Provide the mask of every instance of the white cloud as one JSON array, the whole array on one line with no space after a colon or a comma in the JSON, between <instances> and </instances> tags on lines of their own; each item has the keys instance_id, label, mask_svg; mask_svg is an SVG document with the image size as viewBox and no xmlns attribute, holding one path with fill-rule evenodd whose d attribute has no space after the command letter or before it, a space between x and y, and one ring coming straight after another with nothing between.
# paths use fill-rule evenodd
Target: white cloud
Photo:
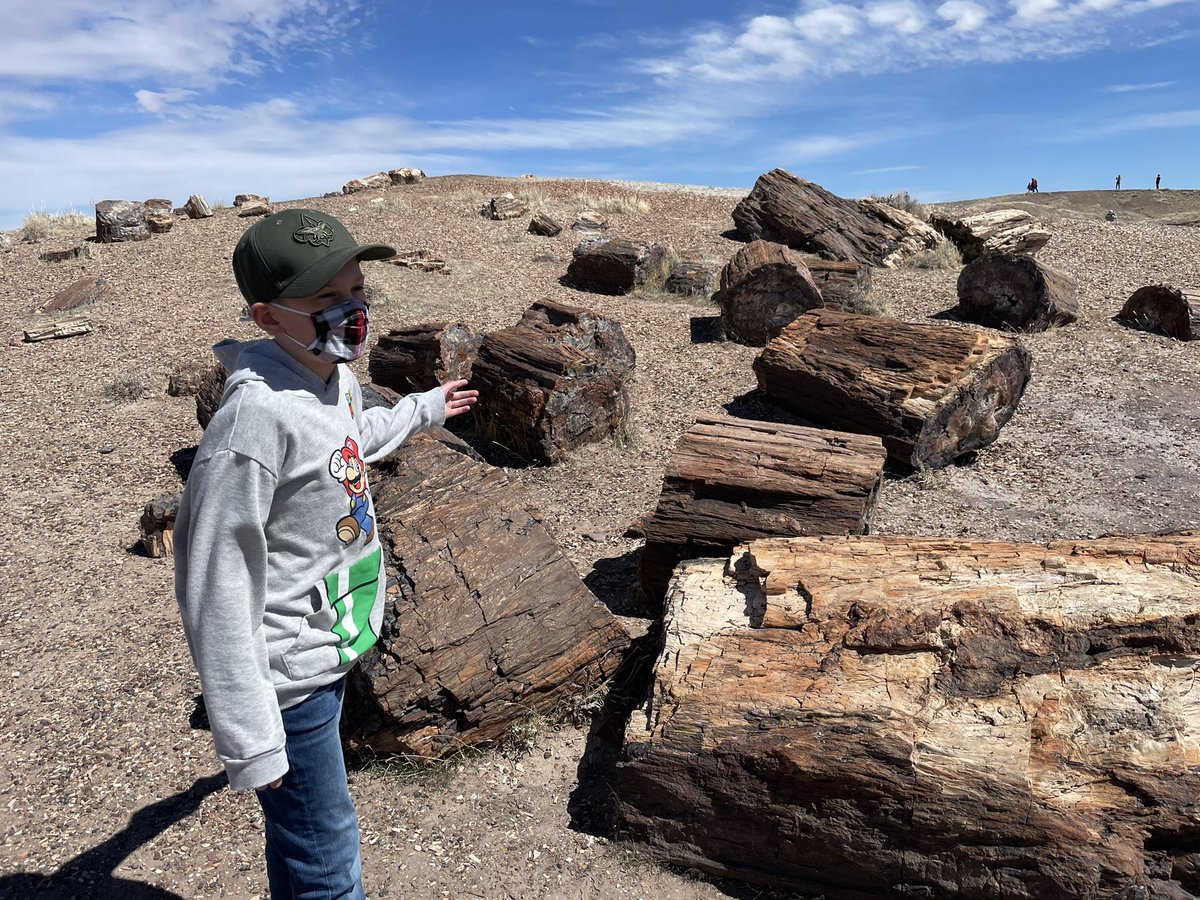
<instances>
[{"instance_id":1,"label":"white cloud","mask_svg":"<svg viewBox=\"0 0 1200 900\"><path fill-rule=\"evenodd\" d=\"M1141 83L1127 83L1108 85L1100 89L1103 93L1123 93L1143 91L1163 89L1174 85L1178 82L1172 81L1163 81L1165 82Z\"/></svg>"},{"instance_id":2,"label":"white cloud","mask_svg":"<svg viewBox=\"0 0 1200 900\"><path fill-rule=\"evenodd\" d=\"M1013 0L1012 6L1015 10L1017 18L1028 22L1041 22L1054 19L1062 10L1061 0Z\"/></svg>"},{"instance_id":3,"label":"white cloud","mask_svg":"<svg viewBox=\"0 0 1200 900\"><path fill-rule=\"evenodd\" d=\"M936 12L941 18L949 23L952 30L958 32L969 32L977 30L987 20L989 13L985 8L970 0L949 0L937 8Z\"/></svg>"},{"instance_id":4,"label":"white cloud","mask_svg":"<svg viewBox=\"0 0 1200 900\"><path fill-rule=\"evenodd\" d=\"M850 172L851 175L861 175L884 174L907 171L921 170L922 166L916 165L898 165L883 167L862 169Z\"/></svg>"},{"instance_id":5,"label":"white cloud","mask_svg":"<svg viewBox=\"0 0 1200 900\"><path fill-rule=\"evenodd\" d=\"M137 90L135 94L138 104L145 111L156 114L162 112L170 105L197 95L196 91L178 88L171 88L163 91Z\"/></svg>"},{"instance_id":6,"label":"white cloud","mask_svg":"<svg viewBox=\"0 0 1200 900\"><path fill-rule=\"evenodd\" d=\"M910 35L920 32L926 25L926 18L922 10L912 0L891 0L891 2L874 3L865 7L866 18L870 24L886 30L892 30L901 34Z\"/></svg>"},{"instance_id":7,"label":"white cloud","mask_svg":"<svg viewBox=\"0 0 1200 900\"><path fill-rule=\"evenodd\" d=\"M793 21L797 33L806 40L814 43L832 39L834 41L854 35L859 29L859 19L862 13L858 8L847 5L833 5L819 7L796 16Z\"/></svg>"}]
</instances>

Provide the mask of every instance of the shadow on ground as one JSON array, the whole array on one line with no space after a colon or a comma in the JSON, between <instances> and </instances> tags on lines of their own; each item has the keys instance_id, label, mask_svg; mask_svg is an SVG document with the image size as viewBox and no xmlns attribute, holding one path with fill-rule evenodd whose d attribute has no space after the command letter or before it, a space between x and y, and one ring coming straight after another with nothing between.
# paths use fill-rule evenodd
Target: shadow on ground
<instances>
[{"instance_id":1,"label":"shadow on ground","mask_svg":"<svg viewBox=\"0 0 1200 900\"><path fill-rule=\"evenodd\" d=\"M125 878L115 877L112 873L132 852L196 811L205 798L226 786L226 775L222 773L197 780L190 788L175 795L156 802L134 813L125 828L102 843L78 855L50 874L27 873L0 878L0 898L50 900L110 900L183 900L178 894Z\"/></svg>"}]
</instances>

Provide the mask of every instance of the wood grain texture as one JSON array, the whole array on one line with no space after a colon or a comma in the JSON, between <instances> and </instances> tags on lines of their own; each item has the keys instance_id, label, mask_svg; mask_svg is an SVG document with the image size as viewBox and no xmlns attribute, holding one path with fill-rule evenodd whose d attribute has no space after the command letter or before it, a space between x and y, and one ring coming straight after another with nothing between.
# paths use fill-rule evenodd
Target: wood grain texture
<instances>
[{"instance_id":1,"label":"wood grain texture","mask_svg":"<svg viewBox=\"0 0 1200 900\"><path fill-rule=\"evenodd\" d=\"M980 257L962 268L957 282L958 314L967 321L994 328L1034 332L1077 321L1079 309L1076 283L1068 275L1044 264L1032 257L1000 253L991 253Z\"/></svg>"},{"instance_id":2,"label":"wood grain texture","mask_svg":"<svg viewBox=\"0 0 1200 900\"><path fill-rule=\"evenodd\" d=\"M1187 534L1016 544L895 537L799 538L756 541L735 551L730 577L724 559L684 563L668 594L664 644L645 715L633 716L615 783L624 830L678 864L832 897L1084 898L1187 897L1200 890L1200 536Z\"/></svg>"},{"instance_id":3,"label":"wood grain texture","mask_svg":"<svg viewBox=\"0 0 1200 900\"><path fill-rule=\"evenodd\" d=\"M753 362L759 385L768 399L815 422L848 431L881 436L890 456L915 467L937 468L947 465L962 454L991 444L1015 411L1030 375L1030 354L1013 338L989 332L938 325L917 325L820 308L803 315L784 329Z\"/></svg>"},{"instance_id":4,"label":"wood grain texture","mask_svg":"<svg viewBox=\"0 0 1200 900\"><path fill-rule=\"evenodd\" d=\"M763 346L799 315L825 303L801 254L781 244L756 239L737 252L721 271L719 292L715 298L721 307L722 323L726 334L733 339L752 346Z\"/></svg>"}]
</instances>

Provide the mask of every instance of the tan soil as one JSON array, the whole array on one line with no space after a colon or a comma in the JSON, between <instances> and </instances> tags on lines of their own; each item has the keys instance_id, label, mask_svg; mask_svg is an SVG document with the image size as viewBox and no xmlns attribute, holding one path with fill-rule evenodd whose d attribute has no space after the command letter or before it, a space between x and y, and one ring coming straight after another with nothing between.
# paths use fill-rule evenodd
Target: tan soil
<instances>
[{"instance_id":1,"label":"tan soil","mask_svg":"<svg viewBox=\"0 0 1200 900\"><path fill-rule=\"evenodd\" d=\"M133 553L142 504L181 483L171 455L199 441L193 400L164 394L169 372L210 359L210 344L225 337L251 338L229 267L229 251L247 222L224 208L211 220L179 220L171 232L144 243L102 246L97 259L50 264L36 258L51 242L0 253L0 303L8 329L0 388L0 573L5 623L0 640L6 671L0 685L0 897L265 897L259 811L252 795L230 793L194 712L198 689L172 599L172 563ZM988 201L997 208L1013 199L1042 205L1057 234L1041 256L1079 279L1081 322L1025 339L1034 356L1034 376L1015 419L975 463L924 475L892 471L881 494L877 532L1036 539L1200 526L1200 342L1185 344L1127 329L1110 318L1135 288L1157 281L1200 287L1200 230L1152 222L1200 213L1200 199L1180 192L1161 216L1151 192L1126 191L1116 225L1100 220L1112 203L1051 194ZM303 204L338 214L359 238L430 251L450 264L446 277L372 263L378 328L455 318L480 331L512 324L532 301L545 296L596 309L621 321L638 354L632 439L584 448L556 467L512 468L546 513L546 522L595 591L619 612L629 613L638 542L621 536L628 522L653 507L670 449L696 416L725 409L766 418L771 412L753 397L752 347L691 341L690 319L715 315L714 304L654 293L617 298L580 293L560 284L576 235L545 239L526 234L527 219L492 223L476 213L487 198L511 189L568 223L586 203L576 195L645 197L649 211L608 215L619 235L668 241L683 253L721 264L740 246L723 236L740 191L458 177ZM758 888L714 882L657 866L640 849L610 842L601 825L613 748L586 728L542 724L511 749L474 756L415 779L400 767L373 765L350 773L363 831L369 897L717 898L762 896ZM21 342L37 307L84 273L109 279L108 296L86 312L97 328L88 336L34 344ZM876 289L900 319L921 322L955 304L955 272L877 271Z\"/></svg>"}]
</instances>

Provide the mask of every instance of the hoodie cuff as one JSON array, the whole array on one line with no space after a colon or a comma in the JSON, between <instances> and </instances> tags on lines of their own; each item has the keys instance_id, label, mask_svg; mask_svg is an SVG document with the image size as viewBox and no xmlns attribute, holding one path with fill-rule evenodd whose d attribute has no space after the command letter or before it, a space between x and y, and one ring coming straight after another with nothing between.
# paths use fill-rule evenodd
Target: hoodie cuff
<instances>
[{"instance_id":1,"label":"hoodie cuff","mask_svg":"<svg viewBox=\"0 0 1200 900\"><path fill-rule=\"evenodd\" d=\"M430 411L431 417L431 426L444 426L446 419L446 399L440 386L418 395L421 403L424 408Z\"/></svg>"},{"instance_id":2,"label":"hoodie cuff","mask_svg":"<svg viewBox=\"0 0 1200 900\"><path fill-rule=\"evenodd\" d=\"M265 786L286 774L289 768L285 745L277 749L249 760L223 760L230 785L234 791L246 791Z\"/></svg>"}]
</instances>

